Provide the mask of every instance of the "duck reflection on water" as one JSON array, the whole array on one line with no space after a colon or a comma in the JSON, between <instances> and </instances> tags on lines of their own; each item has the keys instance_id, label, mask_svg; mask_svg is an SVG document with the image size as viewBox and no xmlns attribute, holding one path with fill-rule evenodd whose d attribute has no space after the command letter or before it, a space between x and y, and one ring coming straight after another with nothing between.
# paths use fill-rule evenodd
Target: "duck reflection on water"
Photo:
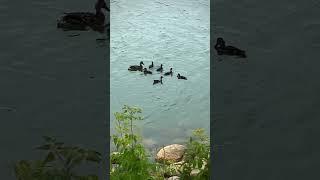
<instances>
[{"instance_id":1,"label":"duck reflection on water","mask_svg":"<svg viewBox=\"0 0 320 180\"><path fill-rule=\"evenodd\" d=\"M64 13L65 15L63 16L58 20L57 27L62 29L66 31L71 30L76 30L83 31L91 29L95 31L97 31L103 33L108 26L109 28L109 24L105 24L105 13L101 10L104 9L109 12L110 12L110 10L107 6L104 0L98 0L95 5L95 13L89 12L76 12Z\"/></svg>"}]
</instances>

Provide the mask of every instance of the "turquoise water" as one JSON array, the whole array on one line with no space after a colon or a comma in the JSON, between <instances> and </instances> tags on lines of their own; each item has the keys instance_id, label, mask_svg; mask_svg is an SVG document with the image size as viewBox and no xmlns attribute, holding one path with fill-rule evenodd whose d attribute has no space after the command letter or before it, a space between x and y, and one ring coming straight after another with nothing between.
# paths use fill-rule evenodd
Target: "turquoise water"
<instances>
[{"instance_id":1,"label":"turquoise water","mask_svg":"<svg viewBox=\"0 0 320 180\"><path fill-rule=\"evenodd\" d=\"M208 0L193 0L161 1L161 3L153 0L140 0L130 1L119 0L110 2L112 11L110 17L111 25L110 56L111 65L110 70L111 102L111 133L114 132L113 127L113 123L114 119L113 112L120 111L124 104L137 106L143 109L143 115L145 118L139 125L143 136L147 145L159 145L171 143L178 143L184 141L187 135L190 135L190 130L197 128L205 128L209 134L210 117L210 102L209 98L210 92L210 48L209 44L210 38L210 9ZM163 81L163 85L152 85L154 79L159 79L161 74L154 71L152 75L145 76L140 72L130 72L126 69L131 65L139 64L142 60L146 66L150 65L153 60L156 67L162 63L166 73L172 67L175 74L171 77L164 77ZM187 77L187 81L177 79L177 73Z\"/></svg>"}]
</instances>

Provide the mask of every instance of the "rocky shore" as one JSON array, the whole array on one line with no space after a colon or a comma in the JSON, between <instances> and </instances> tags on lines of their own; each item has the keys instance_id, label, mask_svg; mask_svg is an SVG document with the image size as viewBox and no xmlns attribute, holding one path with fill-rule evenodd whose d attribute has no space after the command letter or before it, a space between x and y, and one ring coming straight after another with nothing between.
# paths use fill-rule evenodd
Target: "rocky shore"
<instances>
[{"instance_id":1,"label":"rocky shore","mask_svg":"<svg viewBox=\"0 0 320 180\"><path fill-rule=\"evenodd\" d=\"M154 159L157 163L159 163L167 165L169 170L170 174L166 175L167 176L166 180L179 180L180 178L179 176L182 169L185 163L184 160L184 155L186 150L186 146L185 145L177 144L173 144L165 146L158 151L155 156ZM117 162L117 158L115 157L120 154L117 152L112 152L111 155L112 170L116 167L119 162ZM198 169L193 169L190 174L191 176L195 176L201 171ZM206 166L206 162L204 162L202 167L198 167L202 169Z\"/></svg>"}]
</instances>

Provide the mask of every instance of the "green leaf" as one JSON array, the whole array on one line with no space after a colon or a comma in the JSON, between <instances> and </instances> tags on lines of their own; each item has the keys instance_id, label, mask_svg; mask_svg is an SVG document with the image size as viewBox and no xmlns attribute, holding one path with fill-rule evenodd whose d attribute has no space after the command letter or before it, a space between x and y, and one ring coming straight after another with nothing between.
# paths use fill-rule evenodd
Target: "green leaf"
<instances>
[{"instance_id":1,"label":"green leaf","mask_svg":"<svg viewBox=\"0 0 320 180\"><path fill-rule=\"evenodd\" d=\"M63 148L64 143L62 142L57 142L53 144L58 147L56 148L59 149Z\"/></svg>"},{"instance_id":2,"label":"green leaf","mask_svg":"<svg viewBox=\"0 0 320 180\"><path fill-rule=\"evenodd\" d=\"M88 152L86 159L88 161L97 162L98 164L101 160L101 154L95 151L88 151L87 154Z\"/></svg>"},{"instance_id":3,"label":"green leaf","mask_svg":"<svg viewBox=\"0 0 320 180\"><path fill-rule=\"evenodd\" d=\"M53 152L49 152L46 157L44 161L46 163L51 162L55 160L55 156Z\"/></svg>"},{"instance_id":4,"label":"green leaf","mask_svg":"<svg viewBox=\"0 0 320 180\"><path fill-rule=\"evenodd\" d=\"M36 149L43 150L48 150L52 147L51 144L47 144L40 146L36 147Z\"/></svg>"},{"instance_id":5,"label":"green leaf","mask_svg":"<svg viewBox=\"0 0 320 180\"><path fill-rule=\"evenodd\" d=\"M84 159L84 158L85 157L82 156L78 157L74 159L70 162L68 163L72 163L70 165L70 168L74 168L76 166L80 165Z\"/></svg>"},{"instance_id":6,"label":"green leaf","mask_svg":"<svg viewBox=\"0 0 320 180\"><path fill-rule=\"evenodd\" d=\"M55 138L47 136L43 136L44 140L47 142L54 142L55 140Z\"/></svg>"}]
</instances>

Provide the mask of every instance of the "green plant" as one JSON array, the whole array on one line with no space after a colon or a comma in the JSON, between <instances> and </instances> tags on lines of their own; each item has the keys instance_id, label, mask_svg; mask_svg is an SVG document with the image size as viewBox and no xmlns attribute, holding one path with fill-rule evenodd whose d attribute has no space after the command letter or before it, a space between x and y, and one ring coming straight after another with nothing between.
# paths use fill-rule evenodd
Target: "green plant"
<instances>
[{"instance_id":1,"label":"green plant","mask_svg":"<svg viewBox=\"0 0 320 180\"><path fill-rule=\"evenodd\" d=\"M210 142L209 138L205 135L205 133L204 129L195 129L193 132L193 136L192 136L187 144L187 148L185 153L184 156L184 162L182 166L182 170L179 170L181 175L179 176L183 179L192 179L199 180L210 179ZM194 170L197 169L198 171L197 175L193 176L191 174L192 170Z\"/></svg>"},{"instance_id":2,"label":"green plant","mask_svg":"<svg viewBox=\"0 0 320 180\"><path fill-rule=\"evenodd\" d=\"M178 169L173 168L172 165L160 163L152 163L148 161L147 153L141 142L141 136L134 132L135 121L144 119L140 115L142 111L140 108L132 107L126 105L122 108L122 112L118 112L114 113L116 120L115 127L116 133L112 135L112 140L116 147L116 153L112 153L111 156L110 166L117 164L110 172L111 178L113 180L118 180L122 179L135 180L143 179L150 180L161 180L165 177L171 176L176 174L180 174L181 179L187 180L192 179L201 180L210 179L210 155L210 146L209 139L205 134L203 129L195 129L192 136L187 144L187 148L184 157L184 161ZM197 169L198 171L197 175L191 175L192 170L194 170Z\"/></svg>"},{"instance_id":3,"label":"green plant","mask_svg":"<svg viewBox=\"0 0 320 180\"><path fill-rule=\"evenodd\" d=\"M16 163L14 167L14 171L16 176L18 180L98 180L98 177L95 175L80 175L76 174L74 169L78 166L85 162L89 162L100 163L101 159L101 154L95 151L82 148L74 146L67 146L61 142L57 142L55 138L44 136L45 144L36 148L38 149L46 151L46 157L42 160L31 161L27 161L23 160Z\"/></svg>"},{"instance_id":4,"label":"green plant","mask_svg":"<svg viewBox=\"0 0 320 180\"><path fill-rule=\"evenodd\" d=\"M187 144L187 148L184 157L184 161L181 166L181 169L173 170L171 165L160 163L153 163L149 162L147 153L142 144L141 140L141 136L134 132L135 121L144 119L140 115L142 111L140 108L132 107L126 105L122 108L122 112L118 112L114 113L116 120L115 127L116 133L112 135L112 140L116 147L116 153L112 153L111 156L110 166L116 165L110 173L112 180L119 180L123 179L134 180L138 180L142 179L149 180L162 180L166 177L179 173L182 180L197 179L202 180L209 179L210 159L209 160L210 148L209 139L205 134L203 129L195 129L192 136ZM196 176L191 176L191 170L198 169L199 171Z\"/></svg>"},{"instance_id":5,"label":"green plant","mask_svg":"<svg viewBox=\"0 0 320 180\"><path fill-rule=\"evenodd\" d=\"M111 159L117 163L117 167L112 170L110 174L112 180L124 179L133 180L146 179L151 179L151 173L155 167L148 161L147 153L141 142L141 137L134 132L134 122L138 120L144 120L139 114L141 114L142 110L136 107L131 107L126 105L122 108L122 112L118 112L114 113L116 120L116 127L115 125L116 133L112 137L113 142L116 147L117 155L112 156ZM110 162L110 163L112 167L112 163Z\"/></svg>"}]
</instances>

